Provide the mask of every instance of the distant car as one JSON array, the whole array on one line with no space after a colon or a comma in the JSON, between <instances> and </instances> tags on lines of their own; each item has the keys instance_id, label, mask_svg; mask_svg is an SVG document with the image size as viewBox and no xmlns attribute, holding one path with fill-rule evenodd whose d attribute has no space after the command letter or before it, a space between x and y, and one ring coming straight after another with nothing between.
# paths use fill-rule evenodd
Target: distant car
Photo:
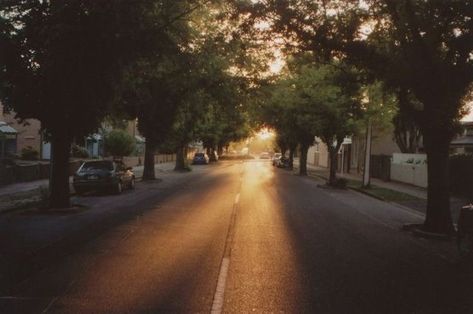
<instances>
[{"instance_id":1,"label":"distant car","mask_svg":"<svg viewBox=\"0 0 473 314\"><path fill-rule=\"evenodd\" d=\"M209 162L209 156L205 153L195 153L194 156L192 163L193 164L208 164Z\"/></svg>"},{"instance_id":2,"label":"distant car","mask_svg":"<svg viewBox=\"0 0 473 314\"><path fill-rule=\"evenodd\" d=\"M267 152L262 152L259 157L261 159L270 159L271 157L269 153Z\"/></svg>"},{"instance_id":3,"label":"distant car","mask_svg":"<svg viewBox=\"0 0 473 314\"><path fill-rule=\"evenodd\" d=\"M119 194L122 192L125 187L132 189L135 187L135 177L131 167L127 167L121 162L106 160L101 160L99 161L87 161L82 164L73 177L73 183L74 189L79 195L89 191L107 190Z\"/></svg>"},{"instance_id":4,"label":"distant car","mask_svg":"<svg viewBox=\"0 0 473 314\"><path fill-rule=\"evenodd\" d=\"M277 165L278 161L282 156L282 154L280 153L275 153L272 158L272 165L275 166Z\"/></svg>"},{"instance_id":5,"label":"distant car","mask_svg":"<svg viewBox=\"0 0 473 314\"><path fill-rule=\"evenodd\" d=\"M218 161L219 157L219 156L216 151L212 151L209 157L210 162L214 162Z\"/></svg>"},{"instance_id":6,"label":"distant car","mask_svg":"<svg viewBox=\"0 0 473 314\"><path fill-rule=\"evenodd\" d=\"M285 157L286 156L282 156L277 160L276 165L276 167L281 168L289 168L290 162L289 158Z\"/></svg>"}]
</instances>

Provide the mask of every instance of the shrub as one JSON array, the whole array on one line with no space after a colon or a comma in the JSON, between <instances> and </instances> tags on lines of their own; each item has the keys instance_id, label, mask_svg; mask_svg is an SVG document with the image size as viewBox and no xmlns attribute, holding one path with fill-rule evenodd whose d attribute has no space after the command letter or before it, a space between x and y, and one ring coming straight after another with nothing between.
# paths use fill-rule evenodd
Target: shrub
<instances>
[{"instance_id":1,"label":"shrub","mask_svg":"<svg viewBox=\"0 0 473 314\"><path fill-rule=\"evenodd\" d=\"M118 157L129 156L134 152L136 143L134 138L126 132L122 130L113 130L105 135L104 142L104 148L106 153L114 157Z\"/></svg>"},{"instance_id":2,"label":"shrub","mask_svg":"<svg viewBox=\"0 0 473 314\"><path fill-rule=\"evenodd\" d=\"M89 153L86 148L76 145L72 145L71 150L71 155L72 157L81 158L87 158L89 157Z\"/></svg>"},{"instance_id":3,"label":"shrub","mask_svg":"<svg viewBox=\"0 0 473 314\"><path fill-rule=\"evenodd\" d=\"M26 146L28 147L23 148L21 152L21 158L25 160L36 160L39 158L39 154L37 150L36 150L30 146Z\"/></svg>"}]
</instances>

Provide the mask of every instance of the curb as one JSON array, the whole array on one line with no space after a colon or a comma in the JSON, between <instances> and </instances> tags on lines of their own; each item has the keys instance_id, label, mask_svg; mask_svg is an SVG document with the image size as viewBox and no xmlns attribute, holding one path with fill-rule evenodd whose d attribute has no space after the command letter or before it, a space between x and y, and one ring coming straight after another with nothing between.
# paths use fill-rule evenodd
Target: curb
<instances>
[{"instance_id":1,"label":"curb","mask_svg":"<svg viewBox=\"0 0 473 314\"><path fill-rule=\"evenodd\" d=\"M369 191L363 190L365 189L350 187L346 187L349 189L358 192L376 199L387 203L392 203L381 197L368 192Z\"/></svg>"},{"instance_id":2,"label":"curb","mask_svg":"<svg viewBox=\"0 0 473 314\"><path fill-rule=\"evenodd\" d=\"M423 225L424 224L404 224L401 228L401 230L410 232L415 236L423 238L430 239L445 241L449 242L455 238L455 235L444 234L442 233L437 233L425 231L421 229Z\"/></svg>"},{"instance_id":3,"label":"curb","mask_svg":"<svg viewBox=\"0 0 473 314\"><path fill-rule=\"evenodd\" d=\"M390 203L392 202L389 202L383 198L376 195L370 193L360 188L356 188L347 186L346 189L347 189L358 192L376 199L386 202ZM319 178L326 180L327 180L327 178L321 175L313 174L309 174L308 176ZM320 185L318 185L319 188L324 188Z\"/></svg>"},{"instance_id":4,"label":"curb","mask_svg":"<svg viewBox=\"0 0 473 314\"><path fill-rule=\"evenodd\" d=\"M444 241L448 242L455 238L455 235L451 235L429 232L421 230L422 224L405 224L399 228L403 231L409 231L415 236L423 238ZM402 208L405 210L413 211L425 217L425 214L421 212L416 210L397 203L389 201L383 198L376 195L370 193L364 189L351 187L347 187L347 189L360 193L373 198ZM320 175L313 174L309 174L309 176L314 177L321 178L326 180L326 178ZM317 186L320 188L325 188L320 185Z\"/></svg>"}]
</instances>

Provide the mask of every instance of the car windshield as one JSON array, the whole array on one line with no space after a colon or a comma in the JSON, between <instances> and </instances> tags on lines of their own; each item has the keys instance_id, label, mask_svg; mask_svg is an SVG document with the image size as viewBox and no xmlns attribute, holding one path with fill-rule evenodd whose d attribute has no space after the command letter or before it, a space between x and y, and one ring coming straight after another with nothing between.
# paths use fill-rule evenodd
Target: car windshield
<instances>
[{"instance_id":1,"label":"car windshield","mask_svg":"<svg viewBox=\"0 0 473 314\"><path fill-rule=\"evenodd\" d=\"M100 170L105 170L112 171L113 169L113 162L109 161L95 161L93 162L85 162L82 166L80 170L81 171Z\"/></svg>"},{"instance_id":2,"label":"car windshield","mask_svg":"<svg viewBox=\"0 0 473 314\"><path fill-rule=\"evenodd\" d=\"M204 157L204 153L197 153L196 152L195 157Z\"/></svg>"}]
</instances>

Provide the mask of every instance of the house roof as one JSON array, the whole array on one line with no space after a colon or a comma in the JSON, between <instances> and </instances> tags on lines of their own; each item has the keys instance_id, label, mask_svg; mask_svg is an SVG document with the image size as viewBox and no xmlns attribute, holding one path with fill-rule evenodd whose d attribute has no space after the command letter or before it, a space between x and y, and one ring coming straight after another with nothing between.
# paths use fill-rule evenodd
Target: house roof
<instances>
[{"instance_id":1,"label":"house roof","mask_svg":"<svg viewBox=\"0 0 473 314\"><path fill-rule=\"evenodd\" d=\"M473 147L473 136L463 136L453 140L451 143L452 146L467 146L472 145Z\"/></svg>"},{"instance_id":2,"label":"house roof","mask_svg":"<svg viewBox=\"0 0 473 314\"><path fill-rule=\"evenodd\" d=\"M13 127L9 126L6 122L0 121L0 132L4 134L16 134L18 133Z\"/></svg>"}]
</instances>

